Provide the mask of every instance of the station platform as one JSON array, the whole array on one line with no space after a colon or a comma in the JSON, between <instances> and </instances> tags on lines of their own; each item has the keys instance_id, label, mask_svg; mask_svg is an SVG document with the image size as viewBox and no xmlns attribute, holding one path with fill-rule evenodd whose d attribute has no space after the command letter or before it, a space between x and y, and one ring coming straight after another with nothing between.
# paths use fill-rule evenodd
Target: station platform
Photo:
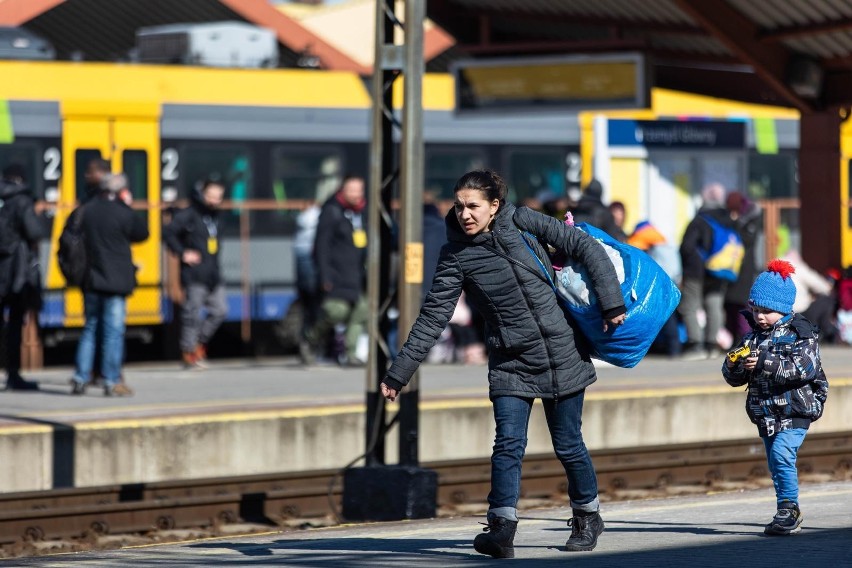
<instances>
[{"instance_id":1,"label":"station platform","mask_svg":"<svg viewBox=\"0 0 852 568\"><path fill-rule=\"evenodd\" d=\"M0 401L0 492L22 491L340 468L362 453L365 447L365 370L330 366L303 367L294 359L211 361L211 368L201 372L183 370L176 362L130 365L125 369L127 382L137 392L130 398L104 397L98 388L82 396L70 396L70 368L51 368L25 375L41 383L39 392L1 391ZM749 438L756 435L744 412L744 391L726 386L720 374L721 359L687 362L649 356L633 369L622 369L603 364L598 366L599 380L587 390L583 429L587 446L592 450ZM489 456L494 437L485 366L423 365L420 375L420 460L425 462ZM852 347L823 348L823 364L832 386L825 416L812 427L814 432L848 431L852 399ZM553 452L540 405L536 405L530 427L528 454ZM395 429L387 438L387 463L396 463Z\"/></svg>"},{"instance_id":2,"label":"station platform","mask_svg":"<svg viewBox=\"0 0 852 568\"><path fill-rule=\"evenodd\" d=\"M788 566L798 568L852 568L850 545L852 541L852 483L836 482L801 486L800 503L804 517L801 533L785 537L766 537L762 529L775 512L775 494L768 489L664 499L603 504L602 513L606 528L593 552L569 553L562 548L570 533L565 521L570 515L570 508L522 510L512 565L544 567L569 566L576 568L642 568L711 566L715 568ZM495 559L475 553L471 542L480 529L481 516L342 526L241 537L231 536L177 544L145 546L102 552L79 553L10 561L19 567L38 566L44 568L138 566L198 567L216 565L302 567L385 567L430 568L494 566Z\"/></svg>"}]
</instances>

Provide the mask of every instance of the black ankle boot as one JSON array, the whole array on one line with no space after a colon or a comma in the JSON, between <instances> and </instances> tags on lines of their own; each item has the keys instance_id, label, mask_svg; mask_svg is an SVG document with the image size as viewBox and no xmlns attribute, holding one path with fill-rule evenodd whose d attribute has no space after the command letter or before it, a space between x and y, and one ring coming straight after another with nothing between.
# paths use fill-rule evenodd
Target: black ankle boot
<instances>
[{"instance_id":1,"label":"black ankle boot","mask_svg":"<svg viewBox=\"0 0 852 568\"><path fill-rule=\"evenodd\" d=\"M40 389L37 382L25 380L20 374L15 373L8 375L5 389L8 390L33 391Z\"/></svg>"},{"instance_id":2,"label":"black ankle boot","mask_svg":"<svg viewBox=\"0 0 852 568\"><path fill-rule=\"evenodd\" d=\"M518 522L489 514L487 526L483 529L485 533L477 535L474 541L474 547L477 552L497 558L514 558L514 552L513 541L516 531Z\"/></svg>"},{"instance_id":3,"label":"black ankle boot","mask_svg":"<svg viewBox=\"0 0 852 568\"><path fill-rule=\"evenodd\" d=\"M572 519L568 521L568 525L572 527L572 533L566 543L566 549L569 551L592 551L596 546L598 537L604 530L604 523L598 511L590 514L586 513L580 515L576 510Z\"/></svg>"}]
</instances>

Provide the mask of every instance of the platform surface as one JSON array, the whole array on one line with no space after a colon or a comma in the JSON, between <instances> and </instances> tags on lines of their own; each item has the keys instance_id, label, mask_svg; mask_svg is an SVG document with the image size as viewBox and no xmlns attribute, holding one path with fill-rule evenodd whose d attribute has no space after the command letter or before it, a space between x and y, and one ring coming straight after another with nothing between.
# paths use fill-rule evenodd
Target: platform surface
<instances>
[{"instance_id":1,"label":"platform surface","mask_svg":"<svg viewBox=\"0 0 852 568\"><path fill-rule=\"evenodd\" d=\"M91 388L84 396L71 396L69 381L72 371L68 368L53 368L27 373L25 377L40 381L41 390L37 392L0 391L0 426L10 423L69 422L216 412L220 411L319 406L365 402L366 374L364 368L343 368L336 366L303 366L294 358L257 360L213 360L206 371L187 371L175 362L131 364L125 370L129 385L135 390L135 395L127 398L103 397L101 389ZM631 369L623 369L597 362L598 381L587 390L591 394L612 391L637 391L637 396L648 395L647 391L707 387L727 388L720 374L721 359L688 362L650 356ZM487 368L482 366L424 364L421 368L420 392L423 400L447 398L487 396ZM829 379L852 378L852 347L823 347L823 364Z\"/></svg>"},{"instance_id":2,"label":"platform surface","mask_svg":"<svg viewBox=\"0 0 852 568\"><path fill-rule=\"evenodd\" d=\"M513 566L596 568L729 567L852 568L852 482L837 482L802 486L800 500L804 518L802 533L786 537L764 537L762 528L775 512L775 496L770 489L708 495L604 504L602 512L607 527L594 552L570 553L561 548L570 533L565 521L571 510L567 508L522 511L516 542L516 560L506 562ZM149 546L94 553L82 553L0 562L0 566L38 566L46 568L135 566L154 567L249 566L374 568L379 567L433 568L495 566L495 560L475 553L471 541L480 529L481 517L454 518L354 525L243 537L228 537L178 544Z\"/></svg>"}]
</instances>

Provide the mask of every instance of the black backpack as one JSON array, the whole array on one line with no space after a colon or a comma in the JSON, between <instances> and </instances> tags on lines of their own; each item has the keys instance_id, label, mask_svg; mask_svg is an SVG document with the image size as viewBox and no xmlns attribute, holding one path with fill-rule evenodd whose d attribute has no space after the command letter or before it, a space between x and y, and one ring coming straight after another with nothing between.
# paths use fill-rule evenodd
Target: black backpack
<instances>
[{"instance_id":1,"label":"black backpack","mask_svg":"<svg viewBox=\"0 0 852 568\"><path fill-rule=\"evenodd\" d=\"M58 265L69 287L81 287L85 279L87 271L87 257L82 225L85 207L81 206L74 210L68 219L59 238L57 256Z\"/></svg>"},{"instance_id":2,"label":"black backpack","mask_svg":"<svg viewBox=\"0 0 852 568\"><path fill-rule=\"evenodd\" d=\"M10 202L0 199L0 259L10 256L14 254L21 240L21 237L17 228L18 224L15 218L13 209L10 205Z\"/></svg>"}]
</instances>

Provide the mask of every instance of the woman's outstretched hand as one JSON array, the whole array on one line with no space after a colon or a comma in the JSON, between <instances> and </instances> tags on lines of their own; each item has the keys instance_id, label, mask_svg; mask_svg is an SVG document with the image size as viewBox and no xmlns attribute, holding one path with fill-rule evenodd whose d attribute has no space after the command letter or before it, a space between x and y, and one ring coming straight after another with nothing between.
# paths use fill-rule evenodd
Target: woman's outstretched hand
<instances>
[{"instance_id":1,"label":"woman's outstretched hand","mask_svg":"<svg viewBox=\"0 0 852 568\"><path fill-rule=\"evenodd\" d=\"M610 326L615 328L623 324L626 318L626 313L615 317L608 320L603 320L603 331L607 332Z\"/></svg>"},{"instance_id":2,"label":"woman's outstretched hand","mask_svg":"<svg viewBox=\"0 0 852 568\"><path fill-rule=\"evenodd\" d=\"M380 386L382 394L387 400L393 402L399 394L397 390L389 387L383 382Z\"/></svg>"}]
</instances>

